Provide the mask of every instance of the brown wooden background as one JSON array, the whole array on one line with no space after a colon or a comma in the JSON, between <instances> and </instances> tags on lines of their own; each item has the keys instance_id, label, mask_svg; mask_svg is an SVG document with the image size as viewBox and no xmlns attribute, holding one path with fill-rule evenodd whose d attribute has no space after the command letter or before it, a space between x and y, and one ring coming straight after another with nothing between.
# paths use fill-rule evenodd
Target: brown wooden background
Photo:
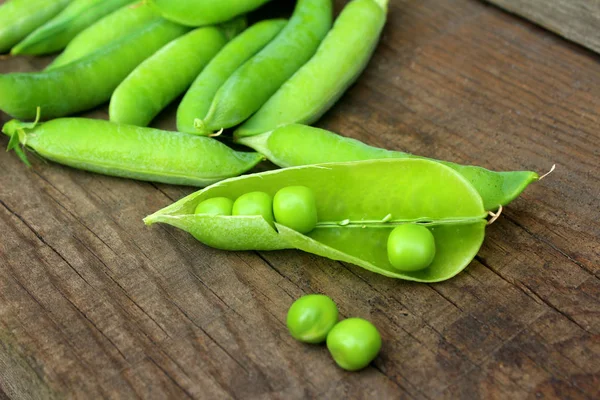
<instances>
[{"instance_id":1,"label":"brown wooden background","mask_svg":"<svg viewBox=\"0 0 600 400\"><path fill-rule=\"evenodd\" d=\"M447 282L429 285L394 280L348 265L297 251L259 252L227 252L208 248L181 231L166 226L145 227L141 218L195 190L96 175L37 160L29 170L12 154L0 152L0 399L79 398L340 398L591 399L600 397L600 224L599 176L600 57L490 5L474 0L393 0L383 38L365 73L318 125L375 145L498 170L529 169L544 173L556 162L557 170L545 180L533 185L492 225L478 257L462 274ZM286 333L285 314L293 299L315 291L333 297L344 317L359 316L373 321L383 334L383 350L372 366L357 374L337 369L324 347L297 343ZM0 72L39 70L49 59L21 58L0 59ZM174 128L173 107L158 118L157 127ZM106 118L106 107L84 115ZM10 118L0 113L2 124Z\"/></svg>"}]
</instances>

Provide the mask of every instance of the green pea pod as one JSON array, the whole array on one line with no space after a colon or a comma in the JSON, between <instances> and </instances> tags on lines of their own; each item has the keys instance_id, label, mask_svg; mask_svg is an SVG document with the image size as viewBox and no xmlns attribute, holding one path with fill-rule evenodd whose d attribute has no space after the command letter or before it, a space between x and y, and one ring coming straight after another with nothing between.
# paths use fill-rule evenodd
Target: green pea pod
<instances>
[{"instance_id":1,"label":"green pea pod","mask_svg":"<svg viewBox=\"0 0 600 400\"><path fill-rule=\"evenodd\" d=\"M54 18L34 31L12 49L11 53L16 55L21 54L38 55L52 53L64 49L71 40L80 32L104 16L125 5L133 2L135 0L75 0Z\"/></svg>"},{"instance_id":2,"label":"green pea pod","mask_svg":"<svg viewBox=\"0 0 600 400\"><path fill-rule=\"evenodd\" d=\"M84 30L80 33L70 42L62 53L57 56L51 64L47 66L46 70L53 69L84 57L130 34L142 29L161 17L148 5L142 4L132 6L128 4L101 19Z\"/></svg>"},{"instance_id":3,"label":"green pea pod","mask_svg":"<svg viewBox=\"0 0 600 400\"><path fill-rule=\"evenodd\" d=\"M161 14L165 18L181 24L193 27L197 27L224 22L251 11L270 0L221 0L217 1L209 0L149 0L150 5L157 9Z\"/></svg>"},{"instance_id":4,"label":"green pea pod","mask_svg":"<svg viewBox=\"0 0 600 400\"><path fill-rule=\"evenodd\" d=\"M25 123L15 120L7 122L1 131L10 136L9 149L14 149L24 162L28 164L25 154L19 146L19 142L42 157L58 163L80 169L114 176L166 183L199 186L204 186L232 176L236 176L250 169L262 160L262 156L256 153L236 152L225 145L213 139L180 133L113 123L103 120L79 118L61 118L40 124L32 123Z\"/></svg>"},{"instance_id":5,"label":"green pea pod","mask_svg":"<svg viewBox=\"0 0 600 400\"><path fill-rule=\"evenodd\" d=\"M290 77L313 55L322 39L330 29L332 21L332 7L331 0L298 0L295 10L289 22L277 36L264 48L233 73L216 93L206 116L195 121L195 127L205 134L210 134L214 131L234 126L242 122L259 109L279 88Z\"/></svg>"},{"instance_id":6,"label":"green pea pod","mask_svg":"<svg viewBox=\"0 0 600 400\"><path fill-rule=\"evenodd\" d=\"M335 22L334 26L324 39L314 56L289 79L281 87L255 114L235 131L234 137L250 136L270 131L282 125L293 123L311 124L330 108L357 78L366 66L376 46L382 29L385 23L388 0L353 0L346 5Z\"/></svg>"},{"instance_id":7,"label":"green pea pod","mask_svg":"<svg viewBox=\"0 0 600 400\"><path fill-rule=\"evenodd\" d=\"M403 152L391 151L369 146L357 140L341 136L329 131L300 124L291 124L260 135L250 137L240 138L237 142L248 146L261 153L275 164L281 167L286 167L333 162L339 162L375 159L398 158L427 159L422 157ZM526 187L539 178L535 172L525 171L496 172L475 166L465 166L449 162L434 160L444 164L457 171L472 184L482 197L485 209L491 211L496 210L501 205L506 205L519 196Z\"/></svg>"},{"instance_id":8,"label":"green pea pod","mask_svg":"<svg viewBox=\"0 0 600 400\"><path fill-rule=\"evenodd\" d=\"M424 282L434 282L448 279L463 270L475 256L484 239L487 214L480 196L470 183L454 170L434 161L415 159L385 159L294 167L229 179L192 194L144 219L148 225L158 222L166 223L187 231L207 245L227 250L269 250L295 248L333 259L349 262L386 276ZM223 216L193 214L200 201L216 197L236 198L248 192L261 191L273 196L278 190L291 185L307 186L315 195L318 217L317 227L305 235L277 223L272 227L260 216ZM396 226L410 223L424 224L432 233L436 244L436 253L431 265L424 270L413 272L398 272L387 259L387 237Z\"/></svg>"},{"instance_id":9,"label":"green pea pod","mask_svg":"<svg viewBox=\"0 0 600 400\"><path fill-rule=\"evenodd\" d=\"M0 53L6 53L16 44L23 39L33 31L54 17L68 5L72 0L9 0L0 6Z\"/></svg>"},{"instance_id":10,"label":"green pea pod","mask_svg":"<svg viewBox=\"0 0 600 400\"><path fill-rule=\"evenodd\" d=\"M225 35L221 30L215 27L204 27L195 30L170 42L139 65L116 89L111 98L109 109L110 120L114 122L142 126L147 126L158 113L178 96L186 90L204 67L227 42Z\"/></svg>"},{"instance_id":11,"label":"green pea pod","mask_svg":"<svg viewBox=\"0 0 600 400\"><path fill-rule=\"evenodd\" d=\"M288 21L281 19L259 21L236 37L221 50L200 73L184 96L177 110L177 127L178 131L194 134L202 134L207 132L199 132L194 126L195 117L206 115L215 94L221 86L240 66L264 47L282 30Z\"/></svg>"},{"instance_id":12,"label":"green pea pod","mask_svg":"<svg viewBox=\"0 0 600 400\"><path fill-rule=\"evenodd\" d=\"M188 31L186 27L161 19L141 30L109 45L84 58L58 68L47 71L32 73L20 73L0 74L0 109L15 118L32 120L36 115L36 108L41 107L44 117L49 118L61 117L92 108L107 101L117 86L135 67L165 44Z\"/></svg>"}]
</instances>

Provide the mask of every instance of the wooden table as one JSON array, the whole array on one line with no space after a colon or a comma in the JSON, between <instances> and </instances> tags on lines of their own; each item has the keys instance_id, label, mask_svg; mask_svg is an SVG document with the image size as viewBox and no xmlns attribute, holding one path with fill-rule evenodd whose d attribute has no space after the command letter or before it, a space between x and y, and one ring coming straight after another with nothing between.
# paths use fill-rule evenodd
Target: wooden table
<instances>
[{"instance_id":1,"label":"wooden table","mask_svg":"<svg viewBox=\"0 0 600 400\"><path fill-rule=\"evenodd\" d=\"M600 180L600 57L488 4L473 0L393 0L383 38L364 75L317 125L378 146L499 170L524 169L546 172L556 163L556 172L527 189L489 229L480 254L462 274L446 282L428 285L389 279L356 267L296 251L258 252L227 252L206 247L183 232L167 226L145 227L141 218L195 190L191 188L133 181L92 174L37 160L28 170L13 153L0 153L0 399L79 398L304 398L531 399L548 398L591 399L600 397ZM285 325L286 312L292 301L305 293L326 293L338 303L342 317L359 316L369 319L380 329L384 342L382 352L372 365L358 374L337 369L324 347L304 345L290 338ZM17 58L0 60L1 72L40 69L49 59ZM174 107L162 114L155 125L174 129ZM84 115L106 118L106 107ZM10 118L0 113L1 123Z\"/></svg>"}]
</instances>

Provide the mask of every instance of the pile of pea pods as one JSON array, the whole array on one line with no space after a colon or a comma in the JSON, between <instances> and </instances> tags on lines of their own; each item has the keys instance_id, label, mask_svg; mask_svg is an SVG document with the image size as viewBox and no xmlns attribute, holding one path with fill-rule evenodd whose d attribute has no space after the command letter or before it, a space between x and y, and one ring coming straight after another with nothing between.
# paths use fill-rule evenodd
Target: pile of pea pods
<instances>
[{"instance_id":1,"label":"pile of pea pods","mask_svg":"<svg viewBox=\"0 0 600 400\"><path fill-rule=\"evenodd\" d=\"M457 274L473 260L483 241L489 216L516 198L539 175L529 171L498 172L378 148L311 126L337 101L368 64L386 21L388 0L349 0L334 21L332 0L298 0L289 18L266 19L247 25L247 14L270 5L268 0L7 0L0 7L0 53L35 55L61 53L41 72L0 74L0 110L16 118L3 125L2 132L10 137L8 146L29 166L27 152L35 152L43 158L76 168L109 175L157 182L206 187L145 218L146 224L166 223L187 231L207 245L228 250L271 250L293 248L347 262L386 276L423 282L443 281ZM167 106L179 98L175 132L149 128L149 123ZM65 117L108 103L110 121ZM266 158L282 169L241 176ZM230 134L235 143L249 150L233 150L218 137Z\"/></svg>"}]
</instances>

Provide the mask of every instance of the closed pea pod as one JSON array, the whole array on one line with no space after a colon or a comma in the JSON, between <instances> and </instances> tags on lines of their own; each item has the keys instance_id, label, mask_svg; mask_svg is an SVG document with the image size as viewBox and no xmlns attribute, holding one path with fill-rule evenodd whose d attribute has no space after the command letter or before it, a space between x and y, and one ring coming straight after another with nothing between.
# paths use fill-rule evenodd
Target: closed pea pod
<instances>
[{"instance_id":1,"label":"closed pea pod","mask_svg":"<svg viewBox=\"0 0 600 400\"><path fill-rule=\"evenodd\" d=\"M199 132L194 126L194 120L199 116L203 117L207 113L215 94L221 86L240 66L264 47L278 34L288 21L281 19L261 21L250 27L226 44L220 52L211 60L194 81L182 100L177 110L177 131L198 134L207 132Z\"/></svg>"},{"instance_id":2,"label":"closed pea pod","mask_svg":"<svg viewBox=\"0 0 600 400\"><path fill-rule=\"evenodd\" d=\"M9 0L0 6L0 53L4 53L11 49L14 45L23 39L29 34L55 16L69 4L73 0Z\"/></svg>"},{"instance_id":3,"label":"closed pea pod","mask_svg":"<svg viewBox=\"0 0 600 400\"><path fill-rule=\"evenodd\" d=\"M215 54L226 44L227 40L222 31L215 27L207 27L197 29L169 43L143 62L117 87L110 100L109 113L110 121L141 126L145 126L166 106L185 90Z\"/></svg>"},{"instance_id":4,"label":"closed pea pod","mask_svg":"<svg viewBox=\"0 0 600 400\"><path fill-rule=\"evenodd\" d=\"M84 30L71 40L63 52L58 55L46 69L53 69L84 57L103 47L128 35L142 29L151 23L161 18L154 10L147 5L143 4L133 5L128 4L101 19Z\"/></svg>"},{"instance_id":5,"label":"closed pea pod","mask_svg":"<svg viewBox=\"0 0 600 400\"><path fill-rule=\"evenodd\" d=\"M232 176L238 175L251 168L263 158L256 153L248 153L236 152L214 139L155 129L115 124L107 121L81 118L62 118L39 124L33 123L24 123L16 120L8 121L1 130L12 138L8 147L17 151L20 157L27 163L25 155L19 146L19 142L46 159L76 168L114 176L174 184L204 186Z\"/></svg>"},{"instance_id":6,"label":"closed pea pod","mask_svg":"<svg viewBox=\"0 0 600 400\"><path fill-rule=\"evenodd\" d=\"M197 27L224 22L251 11L270 0L221 0L217 1L209 0L149 0L150 5L159 11L164 18L168 19L181 24L193 27Z\"/></svg>"},{"instance_id":7,"label":"closed pea pod","mask_svg":"<svg viewBox=\"0 0 600 400\"><path fill-rule=\"evenodd\" d=\"M283 168L287 167L332 162L357 161L361 160L395 158L426 158L403 152L388 150L369 146L357 140L341 136L329 131L300 124L291 124L276 129L271 132L239 139L238 143L246 145L263 154L273 163ZM482 197L486 210L495 210L500 206L506 205L519 196L528 185L538 179L538 175L534 172L528 171L519 171L497 172L474 166L467 166L444 161L438 161L457 171L473 185Z\"/></svg>"},{"instance_id":8,"label":"closed pea pod","mask_svg":"<svg viewBox=\"0 0 600 400\"><path fill-rule=\"evenodd\" d=\"M277 36L264 48L234 72L216 93L206 116L199 116L195 123L195 128L208 134L221 129L232 127L242 122L259 109L277 89L305 63L313 55L322 39L331 27L332 17L332 7L331 0L299 0L290 21Z\"/></svg>"},{"instance_id":9,"label":"closed pea pod","mask_svg":"<svg viewBox=\"0 0 600 400\"><path fill-rule=\"evenodd\" d=\"M107 101L118 84L141 62L171 40L187 32L188 28L160 19L139 31L109 45L82 59L52 70L34 73L20 73L0 74L0 109L13 117L21 119L35 119L36 107L41 107L44 118L52 118L64 116L92 108Z\"/></svg>"},{"instance_id":10,"label":"closed pea pod","mask_svg":"<svg viewBox=\"0 0 600 400\"><path fill-rule=\"evenodd\" d=\"M386 19L387 0L352 0L345 7L337 18L333 27L324 39L313 57L305 64L288 80L279 89L259 110L236 130L234 136L239 137L250 136L270 131L282 125L293 123L311 124L333 105L349 86L355 81L367 64L375 48Z\"/></svg>"},{"instance_id":11,"label":"closed pea pod","mask_svg":"<svg viewBox=\"0 0 600 400\"><path fill-rule=\"evenodd\" d=\"M54 18L33 32L11 50L11 54L24 54L37 55L51 53L65 48L70 41L80 32L99 19L106 15L127 4L133 3L134 0L75 0Z\"/></svg>"},{"instance_id":12,"label":"closed pea pod","mask_svg":"<svg viewBox=\"0 0 600 400\"><path fill-rule=\"evenodd\" d=\"M147 224L159 222L170 224L189 232L200 241L213 247L230 250L270 250L294 248L337 260L345 261L386 276L424 282L435 282L450 278L466 267L476 254L484 238L487 214L477 191L456 171L437 162L415 159L386 159L340 163L333 163L289 168L244 176L225 180L193 194L145 218ZM260 191L271 195L288 186L305 186L314 193L318 221L314 229L304 234L277 222L272 227L262 216L214 216L193 214L197 204L209 198L220 197L238 198L246 193ZM399 271L388 261L387 240L394 228L403 224L421 224L427 227L435 237L436 249L435 256L430 266L420 271Z\"/></svg>"}]
</instances>

